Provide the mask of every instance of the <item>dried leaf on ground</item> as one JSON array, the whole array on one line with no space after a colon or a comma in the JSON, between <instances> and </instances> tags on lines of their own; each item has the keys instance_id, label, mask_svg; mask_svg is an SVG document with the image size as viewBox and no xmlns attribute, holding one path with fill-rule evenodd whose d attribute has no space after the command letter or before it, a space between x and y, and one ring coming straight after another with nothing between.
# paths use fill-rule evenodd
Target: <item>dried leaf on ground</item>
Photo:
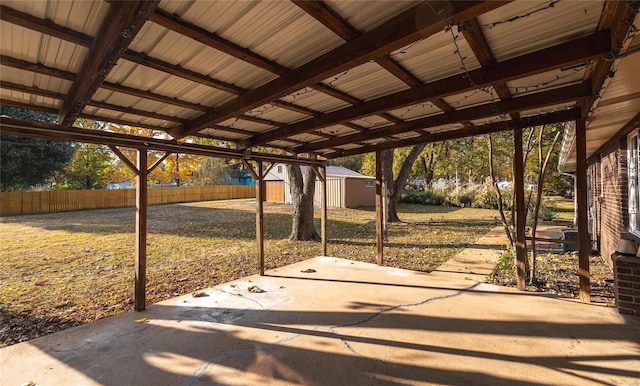
<instances>
[{"instance_id":1,"label":"dried leaf on ground","mask_svg":"<svg viewBox=\"0 0 640 386\"><path fill-rule=\"evenodd\" d=\"M133 310L134 264L132 257L135 244L135 207L22 216L3 217L0 222L0 232L4 237L0 247L0 320L4 329L0 335L0 348L106 317ZM185 295L258 273L255 261L255 205L245 200L150 206L148 214L147 281L147 303L154 303L179 295ZM493 225L494 211L486 210L431 207L400 204L399 209L401 218L409 223L389 224L389 242L385 245L385 266L429 272L486 233ZM329 212L328 230L329 244L328 255L362 262L375 263L375 208L354 209L332 208ZM288 205L265 203L265 268L270 270L318 256L323 251L317 242L290 242L292 207ZM318 212L315 226L320 226L320 216ZM44 280L48 281L37 287L33 284Z\"/></svg>"}]
</instances>

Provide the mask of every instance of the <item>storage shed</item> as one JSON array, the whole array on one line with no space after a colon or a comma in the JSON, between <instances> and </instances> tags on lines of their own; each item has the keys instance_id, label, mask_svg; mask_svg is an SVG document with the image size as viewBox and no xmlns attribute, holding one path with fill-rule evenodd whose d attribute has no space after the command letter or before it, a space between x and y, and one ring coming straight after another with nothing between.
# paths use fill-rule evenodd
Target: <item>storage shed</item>
<instances>
[{"instance_id":1,"label":"storage shed","mask_svg":"<svg viewBox=\"0 0 640 386\"><path fill-rule=\"evenodd\" d=\"M335 207L352 208L375 205L375 178L367 176L346 168L339 166L327 166L326 170L327 174L327 203L328 207ZM292 202L287 169L284 164L276 164L265 177L266 202L277 202L291 204ZM315 194L314 201L315 205L320 205L320 197L321 191L317 188Z\"/></svg>"}]
</instances>

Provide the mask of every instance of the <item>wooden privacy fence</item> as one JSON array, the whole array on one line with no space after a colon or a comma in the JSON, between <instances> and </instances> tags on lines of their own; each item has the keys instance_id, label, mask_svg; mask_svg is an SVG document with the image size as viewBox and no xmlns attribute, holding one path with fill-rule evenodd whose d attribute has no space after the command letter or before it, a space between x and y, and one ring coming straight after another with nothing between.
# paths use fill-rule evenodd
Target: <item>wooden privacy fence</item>
<instances>
[{"instance_id":1,"label":"wooden privacy fence","mask_svg":"<svg viewBox=\"0 0 640 386\"><path fill-rule=\"evenodd\" d=\"M68 190L21 192L0 192L0 215L4 216L28 214L39 214L79 210L130 207L136 206L136 189L123 189L121 190ZM255 186L243 185L221 185L217 186L187 187L148 188L148 205L244 198L255 198L256 190Z\"/></svg>"}]
</instances>

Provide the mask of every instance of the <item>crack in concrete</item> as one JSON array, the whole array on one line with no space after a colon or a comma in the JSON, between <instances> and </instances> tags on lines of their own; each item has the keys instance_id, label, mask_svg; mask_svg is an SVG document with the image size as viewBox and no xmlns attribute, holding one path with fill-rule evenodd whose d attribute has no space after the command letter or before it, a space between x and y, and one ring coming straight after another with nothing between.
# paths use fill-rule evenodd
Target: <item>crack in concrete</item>
<instances>
[{"instance_id":1,"label":"crack in concrete","mask_svg":"<svg viewBox=\"0 0 640 386\"><path fill-rule=\"evenodd\" d=\"M452 294L441 296L427 298L417 302L400 304L391 306L372 314L367 317L355 322L336 326L315 326L312 330L317 331L326 328L328 332L336 336L344 345L349 351L355 355L376 360L389 364L393 364L381 358L375 357L369 357L360 353L352 347L346 339L339 333L335 331L336 328L358 326L366 323L385 313L404 307L414 307L440 300L452 298L460 295L465 291L471 290L481 284L476 282L475 284L456 291ZM193 386L207 371L211 364L215 363L230 357L270 350L278 345L298 339L302 334L296 334L296 335L278 340L252 349L239 350L222 353L208 359L204 365L194 371L193 375L183 382L183 386ZM236 296L235 294L221 290L219 291Z\"/></svg>"},{"instance_id":2,"label":"crack in concrete","mask_svg":"<svg viewBox=\"0 0 640 386\"><path fill-rule=\"evenodd\" d=\"M297 334L290 337L280 339L274 342L266 344L250 349L238 350L219 354L206 360L206 363L195 371L192 376L191 376L183 382L183 386L193 386L208 370L211 364L215 363L230 357L247 354L255 353L261 351L266 351L280 344L295 340L299 338L301 334Z\"/></svg>"},{"instance_id":3,"label":"crack in concrete","mask_svg":"<svg viewBox=\"0 0 640 386\"><path fill-rule=\"evenodd\" d=\"M87 343L88 342L84 341L78 347L74 347L66 349L61 349L50 348L48 349L52 352L59 353L64 353L77 352L81 350ZM132 335L145 330L149 327L147 326L129 332L123 333L109 337L109 338L108 342L114 339L119 338L125 336Z\"/></svg>"},{"instance_id":4,"label":"crack in concrete","mask_svg":"<svg viewBox=\"0 0 640 386\"><path fill-rule=\"evenodd\" d=\"M465 291L468 291L473 289L480 285L480 283L475 283L474 285L458 290L453 294L435 297L430 297L420 301L412 303L408 303L391 306L372 314L365 318L355 322L347 324L328 327L329 331L340 339L347 349L355 355L366 357L355 350L341 334L335 331L336 328L359 326L364 324L372 320L385 313L404 307L413 307L422 305L436 301L443 300L459 296ZM372 358L382 362L389 363L385 359L374 357Z\"/></svg>"}]
</instances>

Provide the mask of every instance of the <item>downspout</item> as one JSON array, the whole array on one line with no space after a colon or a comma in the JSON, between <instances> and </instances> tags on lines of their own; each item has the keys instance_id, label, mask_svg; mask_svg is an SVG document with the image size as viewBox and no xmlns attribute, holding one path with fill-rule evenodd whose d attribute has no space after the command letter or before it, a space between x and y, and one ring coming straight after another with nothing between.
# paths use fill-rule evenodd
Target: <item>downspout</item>
<instances>
[{"instance_id":1,"label":"downspout","mask_svg":"<svg viewBox=\"0 0 640 386\"><path fill-rule=\"evenodd\" d=\"M565 123L565 129L557 169L560 174L571 177L573 180L574 202L574 207L573 224L575 228L577 225L577 197L576 195L577 175L569 173L563 171L562 168L569 158L575 146L576 130L575 121L570 121Z\"/></svg>"},{"instance_id":2,"label":"downspout","mask_svg":"<svg viewBox=\"0 0 640 386\"><path fill-rule=\"evenodd\" d=\"M576 227L577 225L577 211L576 213L577 205L577 198L575 193L576 191L577 178L575 174L568 173L563 171L558 167L558 172L563 175L566 176L571 177L573 180L573 189L574 195L573 193L574 203L573 222L573 226Z\"/></svg>"}]
</instances>

